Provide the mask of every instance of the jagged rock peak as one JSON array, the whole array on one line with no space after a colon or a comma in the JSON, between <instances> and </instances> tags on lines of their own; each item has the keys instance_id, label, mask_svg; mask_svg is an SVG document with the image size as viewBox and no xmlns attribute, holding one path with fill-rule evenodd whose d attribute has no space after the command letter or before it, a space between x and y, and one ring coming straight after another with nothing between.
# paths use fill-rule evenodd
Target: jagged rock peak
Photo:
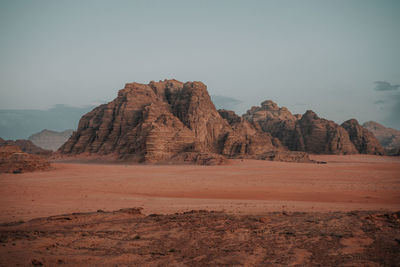
<instances>
[{"instance_id":1,"label":"jagged rock peak","mask_svg":"<svg viewBox=\"0 0 400 267\"><path fill-rule=\"evenodd\" d=\"M238 123L242 122L243 119L234 112L234 111L222 109L219 109L218 112L221 116L223 118L228 121L229 124L232 125L236 123Z\"/></svg>"},{"instance_id":2,"label":"jagged rock peak","mask_svg":"<svg viewBox=\"0 0 400 267\"><path fill-rule=\"evenodd\" d=\"M258 107L254 106L243 115L243 117L249 121L253 122L263 120L277 119L282 120L289 120L294 121L298 119L285 107L279 107L276 103L271 100L266 100L261 103L261 106Z\"/></svg>"},{"instance_id":3,"label":"jagged rock peak","mask_svg":"<svg viewBox=\"0 0 400 267\"><path fill-rule=\"evenodd\" d=\"M311 110L307 110L302 116L301 119L307 120L310 121L315 120L319 120L320 118L315 112Z\"/></svg>"}]
</instances>

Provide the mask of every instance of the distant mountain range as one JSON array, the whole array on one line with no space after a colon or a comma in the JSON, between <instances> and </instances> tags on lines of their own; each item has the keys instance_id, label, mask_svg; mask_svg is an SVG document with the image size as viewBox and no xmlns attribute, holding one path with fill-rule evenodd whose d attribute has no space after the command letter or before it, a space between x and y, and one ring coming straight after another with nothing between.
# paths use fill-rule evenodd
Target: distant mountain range
<instances>
[{"instance_id":1,"label":"distant mountain range","mask_svg":"<svg viewBox=\"0 0 400 267\"><path fill-rule=\"evenodd\" d=\"M83 107L73 107L59 104L47 110L0 110L0 137L4 139L26 139L31 135L39 132L46 128L54 131L63 131L67 129L76 129L80 118L86 113L93 109L93 106Z\"/></svg>"},{"instance_id":2,"label":"distant mountain range","mask_svg":"<svg viewBox=\"0 0 400 267\"><path fill-rule=\"evenodd\" d=\"M62 132L51 131L46 129L38 133L34 134L29 137L29 140L36 145L42 148L50 150L55 151L68 140L71 135L72 135L73 131L72 129L71 129L66 130Z\"/></svg>"}]
</instances>

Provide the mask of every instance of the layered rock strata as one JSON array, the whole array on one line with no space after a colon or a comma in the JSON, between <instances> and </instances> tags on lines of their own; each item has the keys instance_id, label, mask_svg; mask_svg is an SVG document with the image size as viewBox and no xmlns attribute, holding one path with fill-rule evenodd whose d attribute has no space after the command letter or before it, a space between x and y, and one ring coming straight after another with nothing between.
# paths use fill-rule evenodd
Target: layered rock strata
<instances>
[{"instance_id":1,"label":"layered rock strata","mask_svg":"<svg viewBox=\"0 0 400 267\"><path fill-rule=\"evenodd\" d=\"M58 151L63 154L74 155L84 153L102 155L114 154L116 158L133 160L140 162L161 162L171 160L176 160L196 162L203 164L218 164L224 161L223 157L255 157L267 152L285 150L271 135L262 131L248 122L240 118L232 121L222 117L213 104L204 84L200 82L191 82L183 83L176 80L165 80L148 84L130 83L126 84L125 88L118 92L118 97L107 104L99 106L81 118L78 128L69 139Z\"/></svg>"},{"instance_id":2,"label":"layered rock strata","mask_svg":"<svg viewBox=\"0 0 400 267\"><path fill-rule=\"evenodd\" d=\"M356 119L351 119L344 122L341 126L348 132L350 139L355 146L359 153L365 154L384 155L385 153L383 148L375 136L369 131L365 128L360 125Z\"/></svg>"},{"instance_id":3,"label":"layered rock strata","mask_svg":"<svg viewBox=\"0 0 400 267\"><path fill-rule=\"evenodd\" d=\"M312 111L308 111L302 115L294 115L285 107L280 108L277 104L270 100L261 103L261 107L253 107L244 114L243 118L254 124L258 124L264 132L268 132L274 137L278 138L285 146L294 151L303 151L320 154L354 154L358 152L351 141L346 130L334 122L320 118Z\"/></svg>"}]
</instances>

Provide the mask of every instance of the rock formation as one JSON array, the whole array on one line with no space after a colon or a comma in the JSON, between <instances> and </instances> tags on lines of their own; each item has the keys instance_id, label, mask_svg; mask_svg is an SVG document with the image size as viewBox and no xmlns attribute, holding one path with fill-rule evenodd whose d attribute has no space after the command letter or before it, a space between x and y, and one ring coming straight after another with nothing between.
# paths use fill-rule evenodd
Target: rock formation
<instances>
[{"instance_id":1,"label":"rock formation","mask_svg":"<svg viewBox=\"0 0 400 267\"><path fill-rule=\"evenodd\" d=\"M55 151L69 139L73 132L71 129L60 132L53 131L45 129L40 132L32 135L27 139L29 140L35 145L45 149Z\"/></svg>"},{"instance_id":2,"label":"rock formation","mask_svg":"<svg viewBox=\"0 0 400 267\"><path fill-rule=\"evenodd\" d=\"M297 150L320 154L356 154L358 152L354 145L351 141L347 132L344 128L332 121L320 118L312 110L308 110L296 124L295 137Z\"/></svg>"},{"instance_id":3,"label":"rock formation","mask_svg":"<svg viewBox=\"0 0 400 267\"><path fill-rule=\"evenodd\" d=\"M384 126L378 123L373 121L370 121L363 124L363 127L370 131L378 140L384 148L387 154L390 155L400 155L400 131L392 128L387 128Z\"/></svg>"},{"instance_id":4,"label":"rock formation","mask_svg":"<svg viewBox=\"0 0 400 267\"><path fill-rule=\"evenodd\" d=\"M231 120L216 110L204 84L200 82L191 82L183 83L176 80L165 80L148 84L130 83L126 84L125 88L118 92L118 97L107 104L99 106L81 118L78 128L69 139L58 151L63 154L74 155L83 153L101 155L108 155L112 154L119 159L127 159L140 162L159 162L172 160L197 162L203 164L217 164L222 162L225 157L254 157L268 152L284 150L278 140L274 140L270 134L263 132L246 121L237 119L234 115L230 113L235 119Z\"/></svg>"},{"instance_id":5,"label":"rock formation","mask_svg":"<svg viewBox=\"0 0 400 267\"><path fill-rule=\"evenodd\" d=\"M295 133L296 123L299 118L291 114L289 110L285 107L279 108L277 104L270 100L265 100L267 101L262 102L260 107L253 107L244 114L243 118L251 122L259 125L264 132L268 132L274 137L278 138L281 142L291 150L303 150L297 148L297 142L295 138Z\"/></svg>"},{"instance_id":6,"label":"rock formation","mask_svg":"<svg viewBox=\"0 0 400 267\"><path fill-rule=\"evenodd\" d=\"M341 126L348 132L350 139L355 146L359 153L366 154L384 155L384 150L379 142L372 133L365 128L360 125L356 119L351 119L344 122Z\"/></svg>"},{"instance_id":7,"label":"rock formation","mask_svg":"<svg viewBox=\"0 0 400 267\"><path fill-rule=\"evenodd\" d=\"M39 170L46 170L50 169L50 163L44 158L40 156L31 154L25 153L17 146L11 145L0 146L0 173L18 173L29 172Z\"/></svg>"},{"instance_id":8,"label":"rock formation","mask_svg":"<svg viewBox=\"0 0 400 267\"><path fill-rule=\"evenodd\" d=\"M253 107L244 114L243 118L255 124L258 124L264 132L268 132L274 137L278 138L283 144L291 150L298 151L303 151L320 154L351 154L358 153L351 141L345 129L334 122L320 118L313 111L308 111L303 115L294 115L285 107L280 108L272 101L268 100L261 103L261 107Z\"/></svg>"},{"instance_id":9,"label":"rock formation","mask_svg":"<svg viewBox=\"0 0 400 267\"><path fill-rule=\"evenodd\" d=\"M34 154L38 155L49 156L53 153L49 150L46 150L33 144L32 142L28 140L20 139L15 141L11 140L4 140L0 137L0 147L3 146L15 146L19 147L22 151L30 154Z\"/></svg>"}]
</instances>

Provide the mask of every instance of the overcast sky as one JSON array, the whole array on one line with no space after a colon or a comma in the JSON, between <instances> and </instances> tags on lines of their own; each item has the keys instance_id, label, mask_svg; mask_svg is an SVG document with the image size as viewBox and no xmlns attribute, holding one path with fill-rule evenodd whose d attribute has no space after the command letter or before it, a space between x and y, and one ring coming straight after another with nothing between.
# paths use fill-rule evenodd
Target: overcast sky
<instances>
[{"instance_id":1,"label":"overcast sky","mask_svg":"<svg viewBox=\"0 0 400 267\"><path fill-rule=\"evenodd\" d=\"M237 111L242 112L266 99L271 99L295 113L303 113L308 109L312 109L322 116L340 123L349 118L357 118L360 122L375 120L390 126L400 128L400 93L399 89L400 77L400 1L375 0L318 1L192 1L188 0L176 1L84 1L0 0L0 109L45 109L59 103L77 106L112 100L125 83L133 81L147 83L152 80L174 78L183 81L203 81L211 94L233 97L243 101Z\"/></svg>"}]
</instances>

